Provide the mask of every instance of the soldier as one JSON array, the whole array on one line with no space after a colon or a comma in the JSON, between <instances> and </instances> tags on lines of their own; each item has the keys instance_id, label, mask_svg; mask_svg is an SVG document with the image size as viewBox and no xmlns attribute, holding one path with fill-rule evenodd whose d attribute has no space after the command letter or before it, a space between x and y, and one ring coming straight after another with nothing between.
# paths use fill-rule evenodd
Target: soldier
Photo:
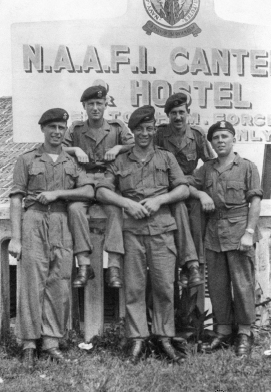
<instances>
[{"instance_id":1,"label":"soldier","mask_svg":"<svg viewBox=\"0 0 271 392\"><path fill-rule=\"evenodd\" d=\"M132 150L119 156L107 169L105 176L105 180L98 183L97 199L105 203L110 203L122 208L125 212L123 232L125 253L124 258L124 269L126 312L126 329L127 337L132 339L131 361L136 362L142 353L144 340L149 334L146 316L146 303L145 294L147 271L147 266L149 268L153 294L153 315L152 332L159 337L159 341L162 349L172 361L179 361L180 357L171 345L171 337L175 335L174 318L173 289L176 254L173 232L176 228L176 223L171 214L168 204L185 199L189 194L188 182L185 178L176 160L172 154L153 145L153 140L155 133L154 107L146 105L134 111L130 117L128 125L134 134L135 146ZM121 195L114 192L116 190L120 191Z\"/></svg>"},{"instance_id":2,"label":"soldier","mask_svg":"<svg viewBox=\"0 0 271 392\"><path fill-rule=\"evenodd\" d=\"M68 153L76 156L80 164L84 164L89 179L95 184L97 180L104 177L104 173L108 165L108 162L112 161L121 153L130 149L133 144L133 137L129 132L126 126L119 120L105 120L103 116L107 106L106 95L106 89L101 85L90 87L83 92L81 99L83 106L86 111L88 118L85 122L75 122L68 131L63 142L64 148ZM69 216L74 243L74 253L78 256L79 272L73 284L74 287L84 287L88 279L93 275L93 271L90 265L89 255L91 250L90 235L88 219L87 215L90 203L75 202L69 206ZM102 207L107 217L107 221L105 237L105 250L109 253L108 258L108 264L107 281L110 287L118 288L122 286L122 282L119 271L121 261L124 251L123 247L122 228L122 214L121 209L111 205L103 205Z\"/></svg>"},{"instance_id":3,"label":"soldier","mask_svg":"<svg viewBox=\"0 0 271 392\"><path fill-rule=\"evenodd\" d=\"M210 215L206 230L205 242L209 291L214 313L217 323L217 336L213 338L208 348L213 350L229 342L232 336L232 325L234 320L238 325L238 332L236 342L236 354L240 356L250 354L253 341L253 335L251 331L251 325L255 320L254 283L254 263L255 253L254 246L258 238L256 227L260 211L260 203L263 193L260 187L260 178L255 164L233 152L233 146L235 142L235 129L228 121L220 121L209 128L207 137L218 157L205 163L197 172L191 183L203 191L198 191L192 187L191 194L195 197L199 198L205 211L214 211ZM232 301L234 305L234 315L233 317Z\"/></svg>"},{"instance_id":4,"label":"soldier","mask_svg":"<svg viewBox=\"0 0 271 392\"><path fill-rule=\"evenodd\" d=\"M11 217L12 235L9 247L10 254L20 260L20 278L16 332L17 337L23 341L23 360L26 367L32 369L34 365L34 351L36 347L36 339L43 338L43 348L49 355L53 359L64 362L68 361L58 349L59 339L63 337L66 331L69 312L69 293L73 256L72 238L68 227L67 200L91 200L94 196L94 191L83 169L78 166L73 158L62 150L61 144L67 127L68 113L62 109L56 108L45 111L39 121L44 137L44 144L24 154L19 157L14 170L14 182L10 193L11 201ZM22 204L23 198L25 211L22 222Z\"/></svg>"},{"instance_id":5,"label":"soldier","mask_svg":"<svg viewBox=\"0 0 271 392\"><path fill-rule=\"evenodd\" d=\"M156 141L157 145L162 147L173 153L185 175L192 175L197 166L199 159L205 162L211 159L214 155L207 141L203 130L197 126L190 126L187 122L189 111L187 103L187 96L182 93L176 93L167 99L164 110L169 119L169 124L163 124L158 127ZM178 232L176 232L175 239L178 251L178 256L179 266L182 267L182 273L180 279L180 284L184 287L193 287L202 284L203 280L199 270L199 265L204 263L203 235L202 230L203 225L202 220L200 201L190 198L183 203L178 203L172 207L177 224ZM189 218L187 214L187 208L189 213Z\"/></svg>"}]
</instances>

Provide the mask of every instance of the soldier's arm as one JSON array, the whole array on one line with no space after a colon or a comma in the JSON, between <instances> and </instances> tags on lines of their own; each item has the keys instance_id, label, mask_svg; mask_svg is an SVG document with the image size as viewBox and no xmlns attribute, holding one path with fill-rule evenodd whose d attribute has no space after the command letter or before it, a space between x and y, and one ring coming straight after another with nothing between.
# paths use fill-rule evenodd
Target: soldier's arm
<instances>
[{"instance_id":1,"label":"soldier's arm","mask_svg":"<svg viewBox=\"0 0 271 392\"><path fill-rule=\"evenodd\" d=\"M21 251L22 247L21 243L22 223L22 203L23 195L21 194L15 194L11 196L10 205L10 209L11 231L11 239L9 245L9 253L18 260L21 258Z\"/></svg>"},{"instance_id":2,"label":"soldier's arm","mask_svg":"<svg viewBox=\"0 0 271 392\"><path fill-rule=\"evenodd\" d=\"M246 251L250 249L253 245L253 235L260 215L261 203L261 199L259 196L255 196L251 199L250 204L250 208L249 208L247 224L246 230L243 236L241 237L240 242L238 248L241 251Z\"/></svg>"},{"instance_id":3,"label":"soldier's arm","mask_svg":"<svg viewBox=\"0 0 271 392\"><path fill-rule=\"evenodd\" d=\"M42 204L46 205L59 199L61 199L73 201L86 201L93 200L94 198L94 190L92 186L90 185L84 185L84 186L77 188L64 190L46 191L41 193L37 196L36 200Z\"/></svg>"},{"instance_id":4,"label":"soldier's arm","mask_svg":"<svg viewBox=\"0 0 271 392\"><path fill-rule=\"evenodd\" d=\"M105 156L104 157L105 160L111 161L115 160L118 155L125 152L129 151L134 145L135 144L130 144L132 145L117 145L112 148L106 152Z\"/></svg>"},{"instance_id":5,"label":"soldier's arm","mask_svg":"<svg viewBox=\"0 0 271 392\"><path fill-rule=\"evenodd\" d=\"M200 201L203 211L208 212L212 212L215 208L215 206L212 198L205 192L201 190L204 186L205 178L205 167L203 166L197 170L193 176L188 176L186 177L189 182L190 186L190 196L193 198L200 200Z\"/></svg>"},{"instance_id":6,"label":"soldier's arm","mask_svg":"<svg viewBox=\"0 0 271 392\"><path fill-rule=\"evenodd\" d=\"M189 191L189 187L186 185L180 185L175 188L169 192L152 198L145 199L140 202L146 209L149 213L150 215L158 211L162 205L175 203L179 201L183 200L189 197L190 192Z\"/></svg>"},{"instance_id":7,"label":"soldier's arm","mask_svg":"<svg viewBox=\"0 0 271 392\"><path fill-rule=\"evenodd\" d=\"M89 162L89 159L87 154L79 147L67 147L63 146L63 150L67 152L69 155L74 156L75 156L80 164L85 164Z\"/></svg>"},{"instance_id":8,"label":"soldier's arm","mask_svg":"<svg viewBox=\"0 0 271 392\"><path fill-rule=\"evenodd\" d=\"M215 206L213 200L208 194L203 191L201 191L190 185L190 194L192 198L199 199L202 207L202 210L206 212L214 211L215 210Z\"/></svg>"},{"instance_id":9,"label":"soldier's arm","mask_svg":"<svg viewBox=\"0 0 271 392\"><path fill-rule=\"evenodd\" d=\"M65 137L62 143L63 150L65 151L72 156L76 157L79 163L84 164L90 161L87 154L79 147L74 146L74 138L73 134L75 126L78 125L83 124L83 123L79 121L80 122L74 122L65 133Z\"/></svg>"},{"instance_id":10,"label":"soldier's arm","mask_svg":"<svg viewBox=\"0 0 271 392\"><path fill-rule=\"evenodd\" d=\"M124 209L128 214L132 216L136 219L141 219L149 215L148 211L144 206L139 203L132 200L124 197L114 192L115 188L115 181L116 179L113 173L106 172L106 179L98 183L96 187L97 191L96 192L96 199L101 202L105 204L111 204Z\"/></svg>"}]
</instances>

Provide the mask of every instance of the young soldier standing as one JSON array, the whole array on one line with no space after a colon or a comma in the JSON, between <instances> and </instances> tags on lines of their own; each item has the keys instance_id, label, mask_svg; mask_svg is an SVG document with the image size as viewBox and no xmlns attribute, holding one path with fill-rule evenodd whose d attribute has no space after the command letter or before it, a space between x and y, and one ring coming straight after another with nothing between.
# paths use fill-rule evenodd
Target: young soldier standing
<instances>
[{"instance_id":1,"label":"young soldier standing","mask_svg":"<svg viewBox=\"0 0 271 392\"><path fill-rule=\"evenodd\" d=\"M107 106L106 95L106 89L102 86L91 86L82 93L81 101L88 117L87 122L74 122L66 134L64 142L65 150L69 153L76 156L79 162L85 166L88 177L94 184L103 177L109 162L114 161L118 154L122 153L130 149L133 144L133 137L129 132L126 126L120 120L105 120L103 116ZM74 252L76 255L81 254L78 258L79 270L78 275L73 283L73 287L83 287L93 275L89 257L92 247L90 240L90 235L88 219L87 215L90 203L74 202L69 207L69 216L74 243ZM105 238L105 250L109 253L108 258L108 270L107 279L109 286L117 288L122 287L122 282L119 271L121 261L124 251L123 247L122 228L122 211L115 206L109 205L103 205L102 207L107 216L107 220Z\"/></svg>"},{"instance_id":2,"label":"young soldier standing","mask_svg":"<svg viewBox=\"0 0 271 392\"><path fill-rule=\"evenodd\" d=\"M16 336L23 341L23 358L25 366L30 369L34 367L34 353L36 346L36 339L43 338L43 348L51 358L64 362L68 361L58 349L58 341L65 335L69 313L69 293L73 256L72 237L68 226L67 205L67 200L92 200L94 196L94 191L83 169L78 166L73 158L63 151L61 146L67 127L68 114L65 110L57 108L46 111L41 117L39 121L44 137L43 145L20 156L14 170L14 183L10 193L11 201L11 217L12 235L9 247L10 254L20 260L20 280L18 302L18 312L16 320ZM23 199L26 212L22 218L22 203Z\"/></svg>"},{"instance_id":3,"label":"young soldier standing","mask_svg":"<svg viewBox=\"0 0 271 392\"><path fill-rule=\"evenodd\" d=\"M262 191L260 187L260 178L255 164L233 152L233 146L235 142L235 130L229 122L221 121L209 127L207 138L211 143L218 157L204 164L196 173L192 184L205 192L199 191L192 187L191 194L195 197L199 198L205 211L214 211L210 216L207 224L205 242L209 290L214 313L217 323L217 336L213 338L209 348L213 350L220 347L225 343L229 343L232 333L232 324L234 320L238 325L238 333L236 341L236 354L240 356L250 354L253 341L253 335L251 331L251 325L255 320L254 283L254 263L255 253L254 246L257 239L256 227L260 212L260 203L262 196ZM234 315L233 317L232 301L234 305ZM209 197L209 202L206 198L206 193Z\"/></svg>"},{"instance_id":4,"label":"young soldier standing","mask_svg":"<svg viewBox=\"0 0 271 392\"><path fill-rule=\"evenodd\" d=\"M151 106L143 106L132 113L128 125L134 134L135 146L132 150L119 156L108 168L105 175L105 180L97 184L97 199L105 203L113 204L124 209L125 213L123 232L124 232L124 269L126 312L126 336L132 340L131 357L132 362L136 361L142 353L144 340L149 334L146 316L146 303L145 294L147 274L147 266L149 269L152 287L153 303L153 315L152 332L159 337L159 341L162 349L170 359L177 362L180 358L171 344L171 338L175 335L173 290L176 256L176 248L174 242L173 232L177 227L168 205L184 199L189 195L188 183L183 174L174 156L169 152L154 146L153 139L156 131L154 115L155 109ZM121 195L114 193L115 189L119 190Z\"/></svg>"}]
</instances>

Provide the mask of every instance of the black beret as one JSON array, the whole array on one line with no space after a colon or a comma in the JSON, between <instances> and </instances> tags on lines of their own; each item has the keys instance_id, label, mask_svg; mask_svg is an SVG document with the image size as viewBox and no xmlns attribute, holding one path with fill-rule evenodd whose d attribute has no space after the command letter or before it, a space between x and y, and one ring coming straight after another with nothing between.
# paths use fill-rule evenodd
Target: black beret
<instances>
[{"instance_id":1,"label":"black beret","mask_svg":"<svg viewBox=\"0 0 271 392\"><path fill-rule=\"evenodd\" d=\"M181 105L183 105L187 103L187 95L186 95L182 93L178 93L174 94L168 98L165 104L164 112L168 115L172 108L177 107Z\"/></svg>"},{"instance_id":2,"label":"black beret","mask_svg":"<svg viewBox=\"0 0 271 392\"><path fill-rule=\"evenodd\" d=\"M230 122L224 121L219 121L211 126L208 131L207 136L207 140L211 142L213 134L215 131L220 130L228 131L233 134L234 137L235 135L235 130L233 126Z\"/></svg>"},{"instance_id":3,"label":"black beret","mask_svg":"<svg viewBox=\"0 0 271 392\"><path fill-rule=\"evenodd\" d=\"M154 107L149 105L145 105L135 110L131 115L129 119L128 126L132 131L138 124L139 124L145 121L149 121L154 120L154 117L155 111Z\"/></svg>"},{"instance_id":4,"label":"black beret","mask_svg":"<svg viewBox=\"0 0 271 392\"><path fill-rule=\"evenodd\" d=\"M52 108L54 109L50 109L43 113L38 123L38 124L43 125L47 124L51 122L58 121L67 121L69 117L69 115L66 110L59 108Z\"/></svg>"},{"instance_id":5,"label":"black beret","mask_svg":"<svg viewBox=\"0 0 271 392\"><path fill-rule=\"evenodd\" d=\"M83 102L90 99L97 99L106 98L107 91L106 88L100 85L96 86L92 86L86 89L83 93L81 97L80 102Z\"/></svg>"}]
</instances>

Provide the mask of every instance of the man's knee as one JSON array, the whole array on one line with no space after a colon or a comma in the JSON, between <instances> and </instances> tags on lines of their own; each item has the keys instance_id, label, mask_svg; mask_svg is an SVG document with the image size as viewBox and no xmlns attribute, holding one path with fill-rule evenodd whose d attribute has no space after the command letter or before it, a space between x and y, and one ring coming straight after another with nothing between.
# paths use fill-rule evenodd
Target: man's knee
<instances>
[{"instance_id":1,"label":"man's knee","mask_svg":"<svg viewBox=\"0 0 271 392\"><path fill-rule=\"evenodd\" d=\"M69 203L68 208L68 212L71 217L83 214L87 214L87 213L89 206L86 202L72 202L74 203Z\"/></svg>"}]
</instances>

